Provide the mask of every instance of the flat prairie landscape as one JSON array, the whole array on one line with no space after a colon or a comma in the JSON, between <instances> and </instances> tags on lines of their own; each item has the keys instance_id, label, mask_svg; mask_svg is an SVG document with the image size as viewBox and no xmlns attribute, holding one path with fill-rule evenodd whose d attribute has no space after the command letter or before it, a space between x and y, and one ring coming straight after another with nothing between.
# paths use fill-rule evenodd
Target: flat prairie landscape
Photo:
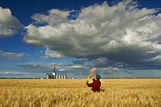
<instances>
[{"instance_id":1,"label":"flat prairie landscape","mask_svg":"<svg viewBox=\"0 0 161 107\"><path fill-rule=\"evenodd\" d=\"M93 93L90 88L86 86L86 80L84 79L60 79L54 80L48 79L50 80L44 79L0 79L0 107L80 107L116 107L161 107L161 79L101 79L102 84L101 88L101 92L99 92Z\"/></svg>"}]
</instances>

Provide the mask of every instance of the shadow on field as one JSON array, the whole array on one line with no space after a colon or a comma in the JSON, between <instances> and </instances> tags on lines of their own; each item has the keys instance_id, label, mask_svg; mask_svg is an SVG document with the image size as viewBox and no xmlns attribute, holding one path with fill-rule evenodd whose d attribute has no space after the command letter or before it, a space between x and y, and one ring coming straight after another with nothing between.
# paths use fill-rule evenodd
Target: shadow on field
<instances>
[{"instance_id":1,"label":"shadow on field","mask_svg":"<svg viewBox=\"0 0 161 107\"><path fill-rule=\"evenodd\" d=\"M104 92L106 90L104 89L100 89L100 92Z\"/></svg>"}]
</instances>

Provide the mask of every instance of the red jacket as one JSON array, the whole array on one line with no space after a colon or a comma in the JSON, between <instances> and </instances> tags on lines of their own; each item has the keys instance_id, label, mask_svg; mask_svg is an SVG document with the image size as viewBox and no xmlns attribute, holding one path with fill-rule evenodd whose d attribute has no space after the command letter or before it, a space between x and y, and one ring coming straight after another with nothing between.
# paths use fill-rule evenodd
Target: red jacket
<instances>
[{"instance_id":1,"label":"red jacket","mask_svg":"<svg viewBox=\"0 0 161 107\"><path fill-rule=\"evenodd\" d=\"M92 89L94 92L98 91L99 93L100 90L101 82L98 80L93 79L93 82L91 83L86 82L88 83L86 83L88 87L92 87Z\"/></svg>"}]
</instances>

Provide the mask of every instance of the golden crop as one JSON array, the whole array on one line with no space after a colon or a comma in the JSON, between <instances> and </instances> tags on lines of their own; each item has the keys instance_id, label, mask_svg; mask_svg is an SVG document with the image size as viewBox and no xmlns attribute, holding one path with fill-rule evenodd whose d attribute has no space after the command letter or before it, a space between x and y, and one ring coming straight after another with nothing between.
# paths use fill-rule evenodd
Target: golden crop
<instances>
[{"instance_id":1,"label":"golden crop","mask_svg":"<svg viewBox=\"0 0 161 107\"><path fill-rule=\"evenodd\" d=\"M0 107L77 107L81 106L82 107L91 107L89 106L96 107L161 107L161 79L101 79L102 85L101 89L103 90L100 92L93 93L89 87L87 87L85 83L87 81L84 79L74 79L50 80L42 79L44 80L38 79L0 79Z\"/></svg>"},{"instance_id":2,"label":"golden crop","mask_svg":"<svg viewBox=\"0 0 161 107\"><path fill-rule=\"evenodd\" d=\"M88 77L88 81L90 78L90 76L91 78L94 74L96 70L96 68L92 68L90 71L90 73Z\"/></svg>"}]
</instances>

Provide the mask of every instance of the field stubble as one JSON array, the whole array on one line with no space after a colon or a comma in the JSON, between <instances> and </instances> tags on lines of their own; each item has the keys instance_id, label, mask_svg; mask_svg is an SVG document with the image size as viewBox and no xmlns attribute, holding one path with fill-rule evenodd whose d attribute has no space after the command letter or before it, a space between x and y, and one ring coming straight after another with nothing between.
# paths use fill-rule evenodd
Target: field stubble
<instances>
[{"instance_id":1,"label":"field stubble","mask_svg":"<svg viewBox=\"0 0 161 107\"><path fill-rule=\"evenodd\" d=\"M73 107L79 107L77 106L86 107L91 107L89 106L96 107L161 107L161 79L101 79L102 85L101 87L102 91L100 92L93 93L90 88L87 87L85 83L86 79L76 79L54 80L49 80L43 79L45 80L35 79L0 79L0 107Z\"/></svg>"}]
</instances>

